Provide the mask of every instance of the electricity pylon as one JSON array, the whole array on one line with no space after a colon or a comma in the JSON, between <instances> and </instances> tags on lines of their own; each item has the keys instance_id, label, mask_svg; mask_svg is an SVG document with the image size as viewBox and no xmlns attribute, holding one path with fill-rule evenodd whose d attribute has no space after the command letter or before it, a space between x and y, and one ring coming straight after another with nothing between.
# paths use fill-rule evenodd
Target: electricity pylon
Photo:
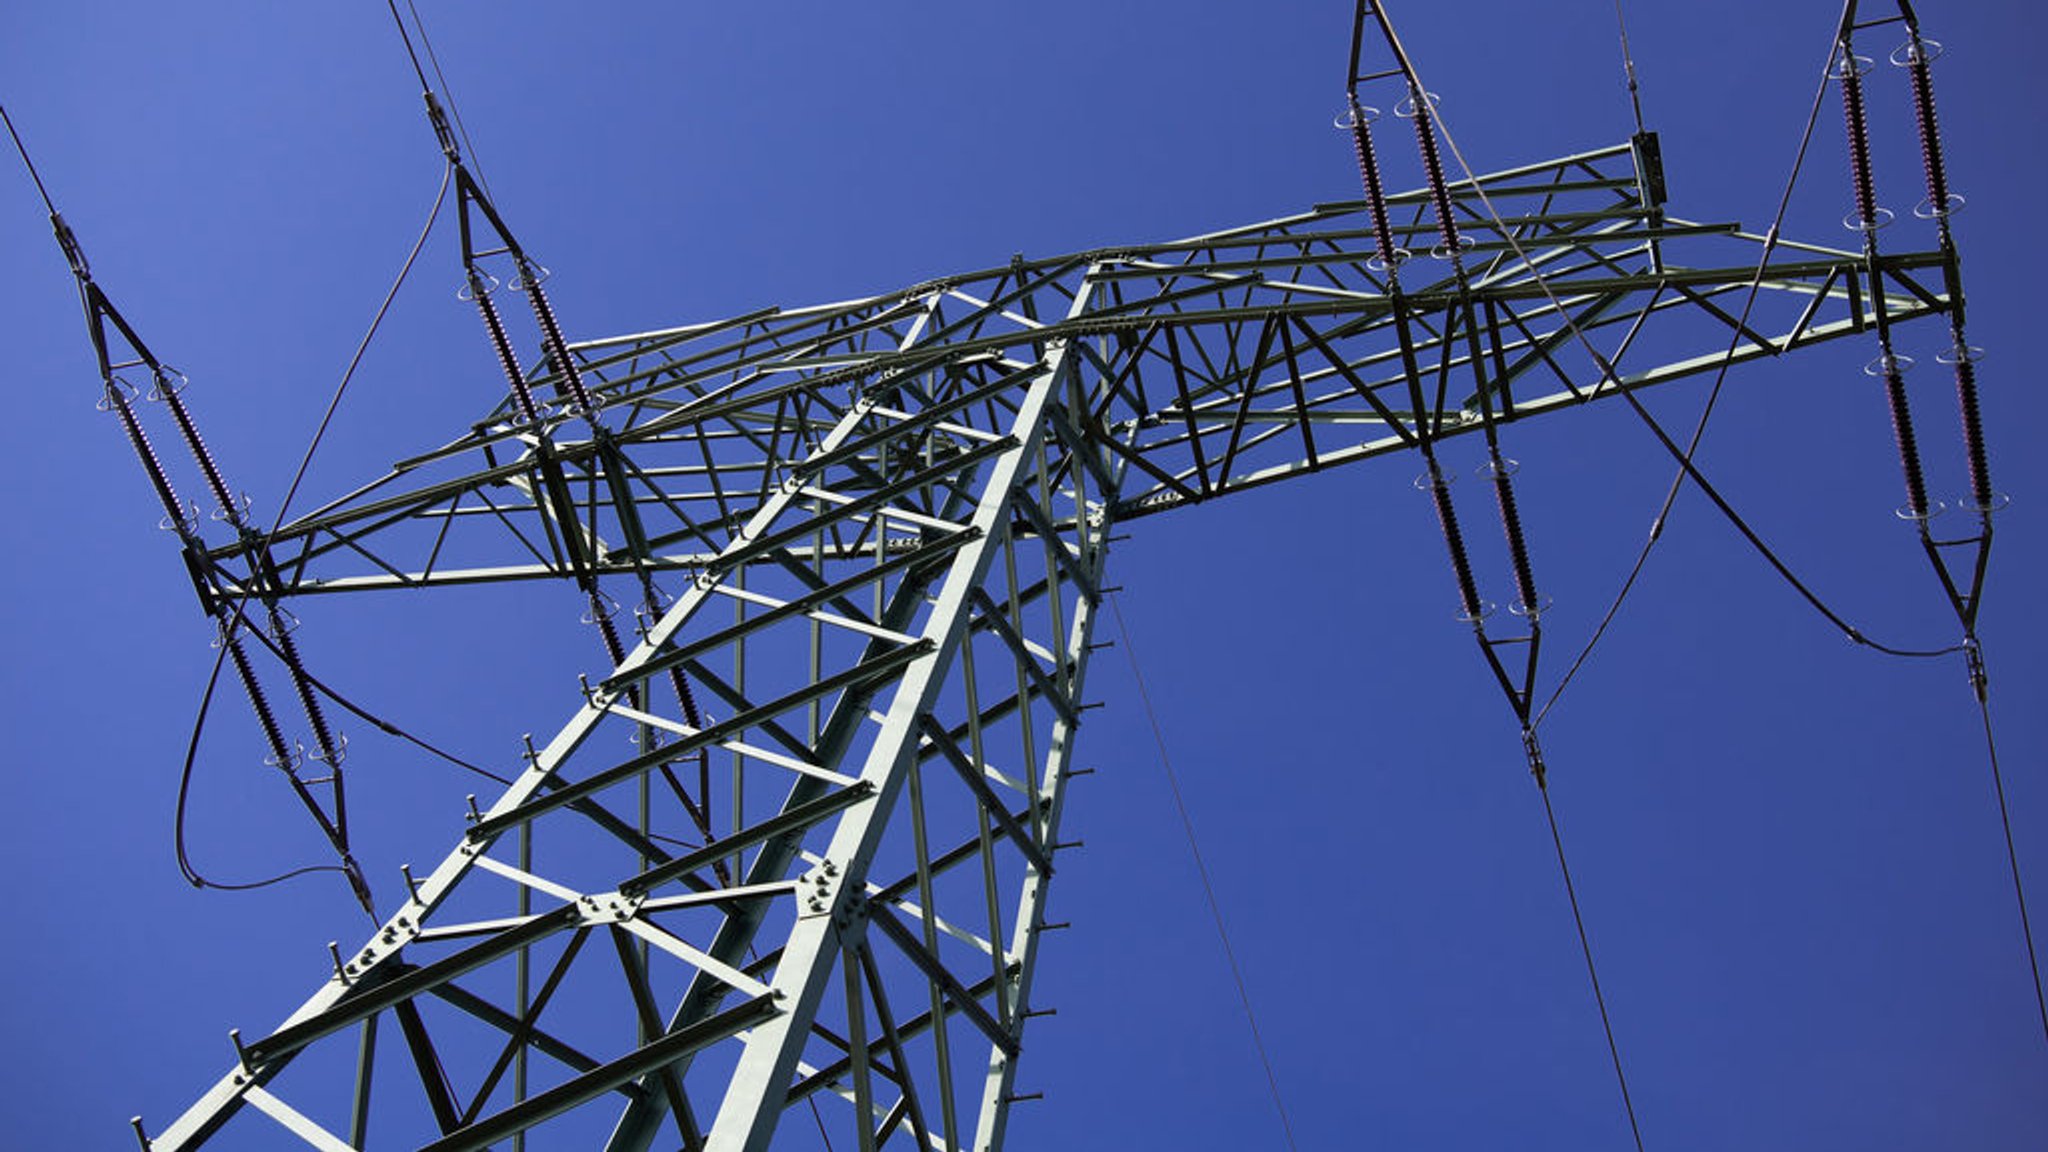
<instances>
[{"instance_id":1,"label":"electricity pylon","mask_svg":"<svg viewBox=\"0 0 2048 1152\"><path fill-rule=\"evenodd\" d=\"M1185 240L1023 260L866 299L572 344L462 435L282 529L194 556L205 594L227 606L483 582L572 581L611 643L610 673L586 683L565 726L508 767L504 793L474 810L447 853L279 1028L238 1044L238 1060L182 1117L142 1143L156 1152L200 1147L524 1147L748 1149L806 1145L813 1118L849 1146L991 1150L1001 1146L1038 964L1112 526L1370 457L1405 453L1703 372L1951 310L1952 253L1862 253L1781 241L1760 273L1763 236L1668 216L1652 139L1566 158L1386 199L1394 245L1414 249L1395 290L1362 200ZM1458 215L1460 267L1428 255L1442 202Z\"/></svg>"}]
</instances>

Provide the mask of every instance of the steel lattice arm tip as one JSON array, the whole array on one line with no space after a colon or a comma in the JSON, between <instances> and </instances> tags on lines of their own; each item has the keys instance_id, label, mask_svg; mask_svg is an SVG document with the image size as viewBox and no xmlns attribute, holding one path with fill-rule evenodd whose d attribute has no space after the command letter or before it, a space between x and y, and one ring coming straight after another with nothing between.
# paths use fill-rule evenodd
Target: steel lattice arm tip
<instances>
[{"instance_id":1,"label":"steel lattice arm tip","mask_svg":"<svg viewBox=\"0 0 2048 1152\"><path fill-rule=\"evenodd\" d=\"M1064 440L1091 445L1132 474L1116 512L1140 516L1481 428L1481 398L1468 383L1479 366L1497 418L1510 421L1864 331L1881 311L1893 322L1946 311L1951 254L1935 251L1883 257L1873 278L1861 252L1779 242L1753 316L1739 331L1724 299L1748 290L1763 240L1730 224L1700 224L1663 216L1644 203L1635 147L1623 145L1480 178L1503 223L1485 217L1470 183L1450 182L1447 198L1462 220L1474 330L1460 330L1452 306L1460 294L1447 261L1409 260L1398 302L1374 264L1375 230L1363 201L1324 204L1300 215L1185 240L1025 261L845 304L755 312L721 322L585 342L571 350L611 426L599 436L579 435L565 413L536 429L510 396L470 432L286 527L271 541L282 591L292 594L701 567L796 456L858 394L886 394L910 380L972 379L995 394L1021 392L1043 350L1063 342L1091 363L1119 369L1065 411ZM1435 232L1428 192L1386 197L1398 238ZM1603 364L1588 356L1573 328L1612 347ZM1411 373L1431 378L1418 409L1407 388ZM1085 308L1068 310L1083 283L1096 287ZM1657 347L1663 359L1642 363L1637 344ZM527 381L535 388L551 382L545 362ZM973 438L941 430L959 450Z\"/></svg>"}]
</instances>

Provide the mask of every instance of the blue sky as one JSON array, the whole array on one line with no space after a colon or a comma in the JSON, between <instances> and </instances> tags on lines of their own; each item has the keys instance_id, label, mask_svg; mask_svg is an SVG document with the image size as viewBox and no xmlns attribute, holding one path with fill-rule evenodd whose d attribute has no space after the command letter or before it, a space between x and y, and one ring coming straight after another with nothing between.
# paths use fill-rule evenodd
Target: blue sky
<instances>
[{"instance_id":1,"label":"blue sky","mask_svg":"<svg viewBox=\"0 0 2048 1152\"><path fill-rule=\"evenodd\" d=\"M543 263L572 339L844 297L1031 255L1206 232L1356 195L1348 144L1331 126L1349 23L1344 3L918 5L422 5L498 205ZM1701 499L1685 496L1636 596L1545 729L1556 800L1645 1134L1651 1148L2038 1148L2048 1141L2048 1075L1974 706L1958 662L1892 662L1850 645L1795 598ZM1628 1137L1544 824L1510 721L1465 633L1434 522L1405 461L1378 461L1135 524L1112 569L1302 1148L1624 1148ZM259 1035L323 978L326 942L361 930L344 890L324 879L250 895L193 892L174 869L169 832L180 757L209 661L208 628L98 387L70 282L28 180L9 165L0 190L13 412L2 428L13 529L4 603L8 799L0 808L0 867L17 885L0 966L0 1130L20 1148L122 1147L131 1113L160 1127L226 1065L228 1027ZM113 298L162 357L186 371L207 438L267 523L344 362L432 202L440 161L382 5L17 5L0 18L0 94ZM1279 1131L1127 669L1114 651L1098 668L1069 832L1088 844L1061 873L1038 999L1060 1012L1032 1026L1012 1147L1281 1148ZM1984 375L1994 474L2015 503L2001 518L1982 625L2022 869L2048 906L2044 463L2031 434L2046 415L2026 293L2039 253L2043 136L2022 123L2044 100L2027 5L1925 3L1953 182L1971 201L1956 223ZM1946 645L1956 630L1907 528L1881 393L1859 369L1876 348L1853 340L1733 374L1701 465L1813 586L1877 639ZM1836 4L1628 5L1648 120L1662 133L1675 213L1763 227L1778 200L1839 7ZM445 744L494 756L558 722L573 701L574 596L309 605L303 641L318 673ZM1488 170L1620 142L1631 130L1609 2L1397 6L1394 15L1466 156ZM1536 564L1555 601L1547 685L1605 609L1670 479L1667 459L1623 409L1572 411L1511 430ZM499 397L491 355L459 301L452 228L432 238L308 478L309 504L461 429ZM194 812L195 855L220 873L248 875L317 858L312 829L248 751L250 723L232 699L216 711ZM352 782L366 865L380 878L447 849L471 784L359 731ZM1831 95L1786 234L1846 247L1847 163ZM1902 210L1922 196L1901 75L1874 76L1882 200ZM1913 378L1938 491L1962 486L1950 396L1932 364ZM1688 425L1703 392L1679 384L1650 403ZM1901 334L1902 349L1930 361L1943 333L1925 324ZM1393 184L1418 182L1412 154L1389 149ZM1925 228L1900 223L1887 245L1926 243Z\"/></svg>"}]
</instances>

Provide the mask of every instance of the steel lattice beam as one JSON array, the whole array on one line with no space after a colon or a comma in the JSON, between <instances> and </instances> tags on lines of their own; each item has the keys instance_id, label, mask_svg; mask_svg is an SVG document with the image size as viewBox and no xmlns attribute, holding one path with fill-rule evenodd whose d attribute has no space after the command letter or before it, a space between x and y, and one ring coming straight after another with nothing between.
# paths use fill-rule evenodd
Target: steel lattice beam
<instances>
[{"instance_id":1,"label":"steel lattice beam","mask_svg":"<svg viewBox=\"0 0 2048 1152\"><path fill-rule=\"evenodd\" d=\"M1942 255L1882 257L1782 242L1748 325L1736 323L1761 238L1654 212L1625 145L1482 178L1497 224L1467 183L1450 189L1471 237L1469 291L1419 256L1393 295L1356 202L1183 241L1024 261L868 299L581 343L572 348L601 409L525 421L510 398L460 437L279 531L192 553L195 574L210 602L512 580L575 579L601 607L615 591L643 612L637 639L377 932L150 1147L192 1149L234 1122L328 1150L399 1138L436 1149L483 1149L532 1130L552 1145L767 1149L787 1108L822 1104L863 1149L894 1139L941 1149L1000 1147L1058 839L1110 525L1478 429L1480 393L1508 423L1867 329L1948 310ZM1433 230L1424 193L1391 197L1404 238ZM327 1051L353 1052L354 1089L339 1088ZM562 390L537 369L534 395Z\"/></svg>"}]
</instances>

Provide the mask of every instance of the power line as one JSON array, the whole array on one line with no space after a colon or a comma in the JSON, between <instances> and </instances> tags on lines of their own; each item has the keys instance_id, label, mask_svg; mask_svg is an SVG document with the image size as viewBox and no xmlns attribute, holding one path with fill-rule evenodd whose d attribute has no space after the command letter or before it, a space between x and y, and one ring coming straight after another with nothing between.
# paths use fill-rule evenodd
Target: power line
<instances>
[{"instance_id":1,"label":"power line","mask_svg":"<svg viewBox=\"0 0 2048 1152\"><path fill-rule=\"evenodd\" d=\"M383 718L352 700L309 672L304 675L309 685L340 707L382 731L410 743L433 756L465 771L509 787L513 780L445 750L389 720ZM251 627L248 632L276 656L283 660L284 654L275 643L259 629ZM238 609L236 616L238 622L244 619Z\"/></svg>"},{"instance_id":2,"label":"power line","mask_svg":"<svg viewBox=\"0 0 2048 1152\"><path fill-rule=\"evenodd\" d=\"M1562 841L1558 822L1546 784L1539 782L1539 790L1582 951L1630 1129L1637 1151L1643 1152L1644 1143L1603 990L1599 980L1593 952Z\"/></svg>"},{"instance_id":3,"label":"power line","mask_svg":"<svg viewBox=\"0 0 2048 1152\"><path fill-rule=\"evenodd\" d=\"M1825 74L1795 162L1759 265L1728 353L1722 357L1719 374L1690 444L1682 450L1626 386L1607 359L1601 356L1572 316L1564 308L1542 271L1535 266L1503 221L1440 116L1436 120L1455 159L1489 218L1519 260L1531 268L1535 281L1553 308L1559 311L1572 337L1589 355L1663 447L1679 462L1679 471L1647 541L1621 591L1590 642L1571 668L1576 672L1634 584L1659 536L1682 482L1689 477L1781 577L1817 611L1853 641L1892 655L1930 657L1967 649L1968 643L1937 650L1905 650L1870 641L1807 587L1702 475L1693 461L1709 415L1739 343L1749 311L1754 302L1803 160L1826 88ZM1538 783L1561 869L1631 1129L1639 1152L1643 1149L1642 1138L1604 996L1599 984L1590 943L1571 877L1554 810L1540 773ZM2043 995L2033 942L2007 819L2008 847L2037 995L2044 1031L2048 1035L2048 995ZM1420 76L1393 28L1383 3L1377 12L1383 30L1420 107L1428 98ZM1624 22L1621 29L1632 100L1637 96L1637 85ZM2004 814L2003 784L1997 770L1995 748L1992 744L1994 779L1998 787L2002 818ZM1991 739L1988 705L1984 713L1987 742ZM1545 713L1557 698L1555 693L1543 708ZM1640 104L1634 105L1640 130ZM1617 20L1621 19L1620 4L1616 2Z\"/></svg>"},{"instance_id":4,"label":"power line","mask_svg":"<svg viewBox=\"0 0 2048 1152\"><path fill-rule=\"evenodd\" d=\"M1769 230L1764 235L1764 247L1750 283L1728 347L1720 362L1703 408L1681 457L1681 465L1670 484L1648 536L1623 583L1592 634L1532 722L1532 727L1539 726L1604 636L1643 571L1652 550L1659 541L1690 470L1758 298L1813 137L1828 86L1828 67L1834 57L1831 45L1828 63L1824 63L1801 138ZM1632 99L1636 85L1633 60L1627 59ZM1629 54L1625 23L1621 32L1625 59ZM1872 645L1889 654L1920 655L1924 653L1892 652L1883 646ZM1616 0L1617 21L1622 21L1620 0ZM1954 652L1953 648L1924 655L1945 655ZM1639 103L1637 109L1638 132L1642 130Z\"/></svg>"},{"instance_id":5,"label":"power line","mask_svg":"<svg viewBox=\"0 0 2048 1152\"><path fill-rule=\"evenodd\" d=\"M276 534L350 383L357 368L434 227L451 183L454 166L444 165L440 187L427 219L394 280L353 353L278 508L276 516L267 536Z\"/></svg>"},{"instance_id":6,"label":"power line","mask_svg":"<svg viewBox=\"0 0 2048 1152\"><path fill-rule=\"evenodd\" d=\"M1256 1018L1256 1014L1194 828L1170 755L1126 626L1114 595L1102 598L1108 603L1144 710L1156 744L1160 760L1199 879L1263 1070L1288 1149L1297 1149L1289 1114Z\"/></svg>"},{"instance_id":7,"label":"power line","mask_svg":"<svg viewBox=\"0 0 2048 1152\"><path fill-rule=\"evenodd\" d=\"M1984 683L1981 649L1973 640L1970 648L1975 682L1978 686L1977 697L1986 747L2028 962L2044 1036L2048 1039L2048 994L2044 988L2031 921L2025 894L1994 732L1988 705L1988 694L1981 688Z\"/></svg>"},{"instance_id":8,"label":"power line","mask_svg":"<svg viewBox=\"0 0 2048 1152\"><path fill-rule=\"evenodd\" d=\"M1691 459L1691 449L1681 448L1620 378L1610 361L1599 353L1571 313L1565 309L1550 281L1505 223L1470 164L1466 161L1445 119L1439 111L1431 116L1458 166L1489 219L1519 261L1529 268L1533 279L1551 307L1559 313L1571 337L1601 369L1603 380L1611 385L1670 456L1678 462L1681 476L1692 480L1761 557L1805 601L1851 641L1889 655L1931 658L1962 651L1960 644L1937 649L1910 649L1873 641L1844 618L1807 586L1705 477ZM1417 92L1427 92L1419 73L1393 27L1392 18L1383 2L1376 9L1382 29L1405 77ZM1739 327L1731 347L1739 346L1741 331ZM1696 430L1692 448L1696 449L1702 429ZM1722 371L1727 369L1732 352L1723 358ZM1756 277L1761 279L1769 252ZM1775 233L1766 240L1775 243Z\"/></svg>"},{"instance_id":9,"label":"power line","mask_svg":"<svg viewBox=\"0 0 2048 1152\"><path fill-rule=\"evenodd\" d=\"M481 161L461 117L458 103L441 67L427 31L413 0L407 0L407 8L421 43L427 54L428 64L439 83L439 91L447 97L448 106L465 153L474 165L476 178L486 194L491 194ZM398 30L414 71L431 106L436 86L428 80L405 24L396 7L396 0L387 0L387 7Z\"/></svg>"},{"instance_id":10,"label":"power line","mask_svg":"<svg viewBox=\"0 0 2048 1152\"><path fill-rule=\"evenodd\" d=\"M9 135L49 214L53 217L57 216L57 211L47 190L19 134L5 110L4 105L0 105L0 123L4 123Z\"/></svg>"},{"instance_id":11,"label":"power line","mask_svg":"<svg viewBox=\"0 0 2048 1152\"><path fill-rule=\"evenodd\" d=\"M450 112L464 144L465 152L476 166L479 182L484 186L486 193L490 192L481 159L467 131L460 114L459 103L443 71L423 21L418 14L414 0L407 0L415 25L419 32L422 46L427 52L428 60L443 93L447 95Z\"/></svg>"},{"instance_id":12,"label":"power line","mask_svg":"<svg viewBox=\"0 0 2048 1152\"><path fill-rule=\"evenodd\" d=\"M412 44L410 35L396 7L395 0L387 0L387 7L394 21L417 77L424 91L431 91L432 86L428 81ZM416 9L414 13L416 19Z\"/></svg>"},{"instance_id":13,"label":"power line","mask_svg":"<svg viewBox=\"0 0 2048 1152\"><path fill-rule=\"evenodd\" d=\"M180 872L196 887L238 891L261 889L309 874L331 871L347 874L347 866L327 865L305 866L254 882L226 882L207 877L192 864L187 848L186 819L198 748L229 644L246 623L246 615L239 607L222 623L223 641L196 712L181 773L174 823L174 843ZM368 348L435 226L451 182L453 167L447 165L429 215L349 361L279 506L267 537L275 535ZM449 752L380 717L328 686L301 665L295 671L320 693L364 721L466 771L509 785L510 780ZM286 656L261 629L252 627L246 630L281 660Z\"/></svg>"},{"instance_id":14,"label":"power line","mask_svg":"<svg viewBox=\"0 0 2048 1152\"><path fill-rule=\"evenodd\" d=\"M348 870L344 865L307 865L255 881L223 881L205 875L191 861L187 848L186 821L190 791L195 771L198 749L210 708L210 704L228 653L227 645L223 643L215 660L194 720L181 772L174 817L174 851L181 875L196 889L210 888L228 891L252 891L274 886L306 875L331 872L347 876Z\"/></svg>"}]
</instances>

